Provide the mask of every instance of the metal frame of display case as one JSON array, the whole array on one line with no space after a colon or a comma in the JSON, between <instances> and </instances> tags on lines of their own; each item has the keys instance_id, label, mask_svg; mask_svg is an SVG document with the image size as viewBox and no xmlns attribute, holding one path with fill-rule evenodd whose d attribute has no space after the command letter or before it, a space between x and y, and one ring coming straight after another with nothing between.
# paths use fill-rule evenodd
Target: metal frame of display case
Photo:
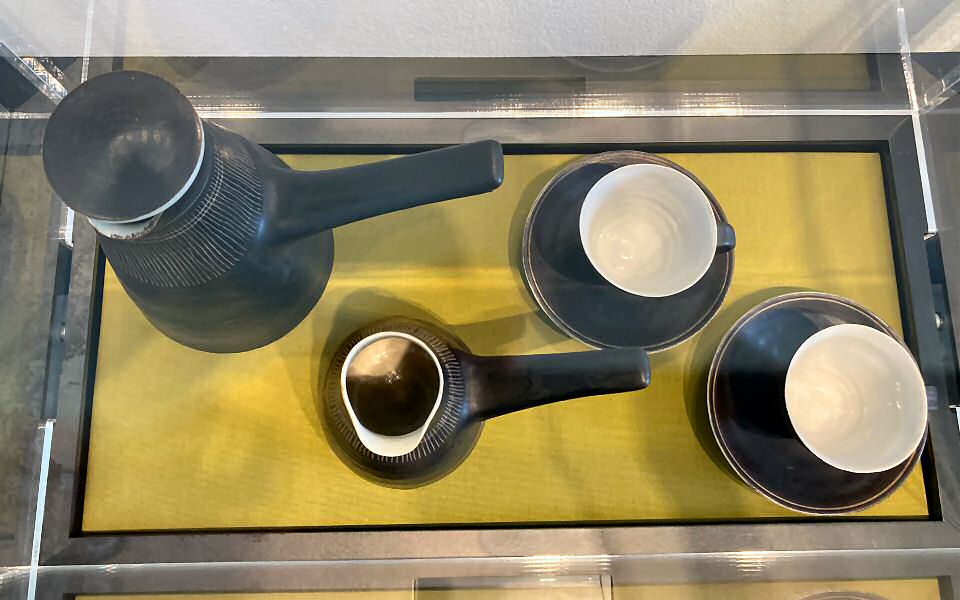
<instances>
[{"instance_id":1,"label":"metal frame of display case","mask_svg":"<svg viewBox=\"0 0 960 600\"><path fill-rule=\"evenodd\" d=\"M889 552L916 553L918 566L935 549L960 548L960 440L950 402L956 402L957 388L946 376L948 362L957 363L948 326L938 329L934 313L946 306L943 287L932 286L930 256L938 256L936 235L928 236L912 118L906 110L902 114L715 117L500 118L224 119L215 121L267 146L357 153L430 147L490 137L503 141L508 151L590 151L627 147L653 151L712 150L869 150L881 153L905 340L918 357L927 384L936 390L930 405L930 435L923 462L931 518L919 521L877 520L838 521L818 519L719 524L646 523L587 526L457 526L414 529L311 529L83 534L80 530L87 441L92 405L92 368L96 360L103 261L92 228L82 219L76 220L64 348L39 562L70 581L70 565L196 565L196 569L215 568L205 583L179 577L163 586L164 591L242 589L224 575L239 564L274 564L281 571L301 561L320 561L332 570L367 566L377 587L405 587L421 565L455 564L472 573L516 560L520 570L528 573L531 564L570 564L574 570L594 569L619 557L647 558L674 557L681 566L712 555L743 561L748 554L812 552L853 556L867 550L878 561ZM303 589L297 581L264 575L252 589ZM354 576L326 581L326 588L355 589L359 582ZM875 578L904 571L898 568L873 571Z\"/></svg>"},{"instance_id":2,"label":"metal frame of display case","mask_svg":"<svg viewBox=\"0 0 960 600\"><path fill-rule=\"evenodd\" d=\"M829 81L809 81L809 89L751 89L748 82L664 80L665 73L684 64L723 60L745 57L690 56L619 57L649 65L636 71L614 72L598 70L581 63L591 58L561 57L516 58L370 59L297 59L303 67L293 79L309 85L309 110L322 105L325 111L361 118L386 107L390 113L411 117L431 114L487 117L501 115L581 114L595 110L629 115L641 106L652 112L675 113L696 109L767 108L773 107L822 109L835 106L839 98L845 107L867 110L882 110L905 105L905 80L901 56L893 54L861 55L869 82L863 89L835 90ZM292 91L236 91L249 86L236 72L269 70L271 65L286 65L290 59L220 57L208 63L207 69L182 82L184 94L196 93L195 107L212 115L235 113L237 106L256 107L257 115L304 114L303 94ZM797 71L805 61L822 64L834 57L793 55ZM141 67L162 69L166 59L143 59ZM782 73L785 79L797 73Z\"/></svg>"},{"instance_id":3,"label":"metal frame of display case","mask_svg":"<svg viewBox=\"0 0 960 600\"><path fill-rule=\"evenodd\" d=\"M851 582L873 580L937 579L941 600L956 600L955 580L960 576L960 554L919 552L909 553L879 551L802 553L748 552L686 556L654 555L639 557L569 557L480 559L471 561L386 561L303 563L220 563L192 567L160 565L113 566L92 571L76 568L56 568L42 573L37 583L37 598L44 600L63 600L79 594L212 593L245 592L254 600L279 592L343 590L374 592L379 590L460 589L526 587L540 590L540 597L549 597L550 588L565 579L603 575L612 578L615 599L618 587L633 585L705 584L729 582L752 584L784 582ZM771 600L788 600L779 596L770 596ZM583 598L599 598L584 593Z\"/></svg>"}]
</instances>

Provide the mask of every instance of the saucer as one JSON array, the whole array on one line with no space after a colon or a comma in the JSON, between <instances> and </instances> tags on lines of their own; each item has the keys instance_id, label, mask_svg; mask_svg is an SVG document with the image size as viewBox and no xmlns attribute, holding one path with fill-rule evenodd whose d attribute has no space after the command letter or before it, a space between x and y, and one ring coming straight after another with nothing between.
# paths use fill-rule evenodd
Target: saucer
<instances>
[{"instance_id":1,"label":"saucer","mask_svg":"<svg viewBox=\"0 0 960 600\"><path fill-rule=\"evenodd\" d=\"M899 339L896 333L868 310L844 298L816 292L799 292L776 297L755 307L738 320L722 340L711 364L707 386L707 412L712 432L723 454L735 472L751 487L777 504L803 513L825 515L861 511L889 496L907 477L921 455L923 444L905 461L886 471L871 473L856 473L840 470L822 461L801 442L789 420L784 397L786 373L794 354L803 342L818 331L834 325L850 323L868 326Z\"/></svg>"},{"instance_id":2,"label":"saucer","mask_svg":"<svg viewBox=\"0 0 960 600\"><path fill-rule=\"evenodd\" d=\"M719 222L726 222L725 215L710 191L691 174L674 163L658 156L637 151L613 151L590 156L573 162L551 179L534 203L525 225L522 249L523 275L528 288L538 304L555 326L568 335L596 348L641 347L650 352L661 351L679 344L699 332L718 311L732 280L735 250L717 253L706 274L693 286L675 295L659 298L638 296L622 290L605 280L590 263L582 246L579 229L580 209L589 191L598 180L619 167L634 164L658 164L677 169L697 183L708 197Z\"/></svg>"}]
</instances>

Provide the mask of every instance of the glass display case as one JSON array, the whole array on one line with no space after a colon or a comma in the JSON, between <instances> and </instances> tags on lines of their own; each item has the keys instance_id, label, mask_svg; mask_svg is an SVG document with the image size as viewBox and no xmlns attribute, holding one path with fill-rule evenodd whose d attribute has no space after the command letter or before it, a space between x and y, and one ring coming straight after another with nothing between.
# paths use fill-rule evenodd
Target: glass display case
<instances>
[{"instance_id":1,"label":"glass display case","mask_svg":"<svg viewBox=\"0 0 960 600\"><path fill-rule=\"evenodd\" d=\"M955 3L875 3L800 8L697 5L682 17L653 2L646 17L566 7L568 14L488 16L469 9L455 17L426 1L404 13L336 8L328 23L311 7L301 19L249 11L202 39L189 25L178 37L166 29L186 13L144 1L80 6L41 19L23 7L0 13L0 320L0 597L269 598L956 598L960 590L960 375L960 139L960 10ZM883 468L839 468L837 454L813 442L786 392L808 340L838 325L866 329L886 341L919 376L923 438ZM135 150L144 161L175 157L135 180L141 203L163 182L154 176L189 151L192 176L169 204L145 217L89 219L82 201L59 192L58 162L75 166L68 176L93 186L107 158L132 156L118 135L101 154L69 148L56 157L51 115L96 94L85 83L124 69L154 75L179 89L201 142L194 148L154 152L178 115L165 114ZM670 171L706 209L708 233L686 235L683 252L706 239L706 262L690 281L667 293L634 293L605 269L583 215L604 180L633 167ZM351 359L386 332L426 350L439 374L433 410L412 428L381 433L347 397ZM277 308L267 300L244 322L230 310L236 291L190 296L235 270L260 235L283 257L240 281L249 290L290 274L299 255L318 261L319 285L286 329L236 352L204 352L192 340L247 331ZM341 195L347 216L324 213L323 227L281 238L262 220L234 238L222 198L250 193L250 210L306 228L313 208L277 212L285 190ZM847 349L836 378L857 370L863 404L901 383L873 349L864 363ZM446 451L455 446L456 461L422 477L405 457ZM205 220L214 233L194 250L157 248ZM425 152L486 140L483 153L427 164ZM314 189L285 170L355 174ZM62 130L93 138L113 125L96 115ZM629 210L613 220L633 233L672 209L663 205L633 222ZM419 435L404 452L377 451L370 441L405 437ZM469 187L467 165L489 166L490 188ZM338 30L351 27L384 37L376 49ZM195 330L170 334L166 319L178 310ZM687 255L664 270L675 276L694 260ZM143 107L165 94L162 84L142 96ZM672 234L691 226L687 213L673 219ZM309 51L297 22L314 23ZM384 194L407 199L402 206L376 204ZM170 212L182 196L193 204L177 217ZM872 448L857 460L879 459L885 448ZM539 18L556 28L538 37ZM652 37L632 41L633 26Z\"/></svg>"}]
</instances>

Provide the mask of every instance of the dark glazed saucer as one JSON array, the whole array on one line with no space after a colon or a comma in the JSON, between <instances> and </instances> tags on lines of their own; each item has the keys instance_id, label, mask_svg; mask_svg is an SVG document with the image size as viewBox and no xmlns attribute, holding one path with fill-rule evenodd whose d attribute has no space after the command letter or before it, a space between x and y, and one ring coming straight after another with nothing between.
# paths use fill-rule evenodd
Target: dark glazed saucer
<instances>
[{"instance_id":1,"label":"dark glazed saucer","mask_svg":"<svg viewBox=\"0 0 960 600\"><path fill-rule=\"evenodd\" d=\"M734 471L750 486L777 504L803 513L826 515L864 510L890 495L906 478L920 457L922 446L908 459L890 470L874 473L852 473L832 467L817 457L800 440L789 421L783 392L787 369L799 346L814 333L833 325L848 323L869 326L900 340L894 331L868 310L844 298L816 292L800 292L778 296L751 309L724 336L712 361L707 384L708 419L716 441Z\"/></svg>"},{"instance_id":2,"label":"dark glazed saucer","mask_svg":"<svg viewBox=\"0 0 960 600\"><path fill-rule=\"evenodd\" d=\"M572 163L556 175L545 187L533 205L524 230L522 256L524 279L533 297L555 326L568 335L596 348L641 347L650 352L665 350L686 340L702 329L718 311L732 280L735 251L718 252L707 273L692 287L675 295L659 298L637 296L624 291L607 282L591 265L582 246L579 230L579 212L588 192L599 179L616 169L631 164L658 164L679 170L698 184L709 199L719 222L726 222L726 217L714 196L695 176L673 162L658 156L637 151L613 151L590 156Z\"/></svg>"}]
</instances>

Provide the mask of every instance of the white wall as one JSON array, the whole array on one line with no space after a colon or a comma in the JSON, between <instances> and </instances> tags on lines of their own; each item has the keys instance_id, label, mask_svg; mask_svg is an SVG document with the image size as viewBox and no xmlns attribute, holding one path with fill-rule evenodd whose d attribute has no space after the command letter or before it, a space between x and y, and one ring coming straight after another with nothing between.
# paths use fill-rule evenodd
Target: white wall
<instances>
[{"instance_id":1,"label":"white wall","mask_svg":"<svg viewBox=\"0 0 960 600\"><path fill-rule=\"evenodd\" d=\"M86 38L88 15L92 14L89 44L93 56L129 55L420 56L528 56L766 53L898 52L896 0L323 0L0 0L0 40L22 55L82 55ZM960 0L903 0L914 51L960 51Z\"/></svg>"}]
</instances>

